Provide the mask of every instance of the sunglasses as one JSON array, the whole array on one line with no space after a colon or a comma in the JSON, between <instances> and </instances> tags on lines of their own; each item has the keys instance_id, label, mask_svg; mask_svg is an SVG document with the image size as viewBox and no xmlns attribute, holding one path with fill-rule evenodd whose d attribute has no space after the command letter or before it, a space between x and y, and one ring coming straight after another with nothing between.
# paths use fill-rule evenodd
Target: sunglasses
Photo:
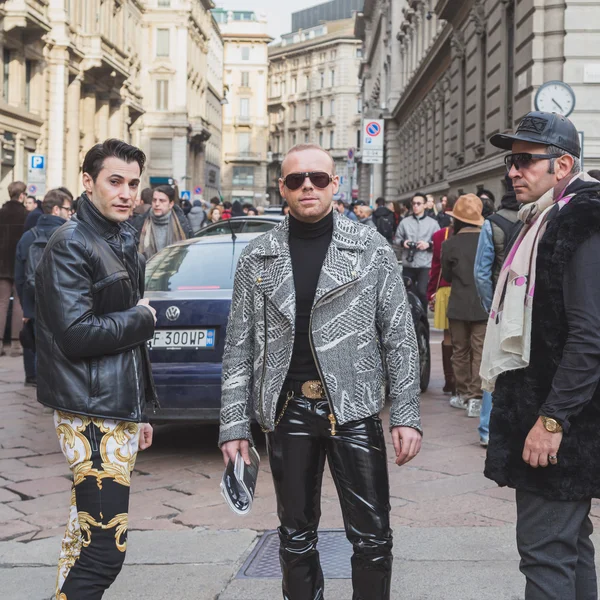
<instances>
[{"instance_id":1,"label":"sunglasses","mask_svg":"<svg viewBox=\"0 0 600 600\"><path fill-rule=\"evenodd\" d=\"M520 153L506 155L504 159L507 171L510 171L514 166L516 170L528 169L534 160L549 160L554 158L558 158L562 155L556 154L542 154Z\"/></svg>"},{"instance_id":2,"label":"sunglasses","mask_svg":"<svg viewBox=\"0 0 600 600\"><path fill-rule=\"evenodd\" d=\"M303 184L306 178L308 177L313 185L318 188L323 189L327 187L333 180L333 176L325 172L318 171L314 172L292 173L286 176L283 180L285 186L292 191L299 189Z\"/></svg>"}]
</instances>

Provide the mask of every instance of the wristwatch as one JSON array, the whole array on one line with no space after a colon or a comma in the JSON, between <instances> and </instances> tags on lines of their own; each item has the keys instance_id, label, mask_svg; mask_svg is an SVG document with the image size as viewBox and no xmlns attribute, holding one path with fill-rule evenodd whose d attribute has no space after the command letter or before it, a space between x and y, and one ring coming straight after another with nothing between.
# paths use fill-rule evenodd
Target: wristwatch
<instances>
[{"instance_id":1,"label":"wristwatch","mask_svg":"<svg viewBox=\"0 0 600 600\"><path fill-rule=\"evenodd\" d=\"M556 420L552 418L541 415L539 415L545 428L548 432L554 433L558 433L563 431L562 425Z\"/></svg>"}]
</instances>

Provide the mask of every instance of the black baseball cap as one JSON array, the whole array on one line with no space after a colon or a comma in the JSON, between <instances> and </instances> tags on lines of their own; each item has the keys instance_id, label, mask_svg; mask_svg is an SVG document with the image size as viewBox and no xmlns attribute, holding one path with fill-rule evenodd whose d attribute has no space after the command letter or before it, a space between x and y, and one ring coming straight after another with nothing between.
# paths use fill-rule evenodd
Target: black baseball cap
<instances>
[{"instance_id":1,"label":"black baseball cap","mask_svg":"<svg viewBox=\"0 0 600 600\"><path fill-rule=\"evenodd\" d=\"M490 138L490 143L496 147L506 150L512 150L512 144L516 141L530 142L536 144L553 145L579 158L581 154L580 141L579 135L573 123L567 118L559 114L537 111L532 111L521 120L514 135L496 134Z\"/></svg>"}]
</instances>

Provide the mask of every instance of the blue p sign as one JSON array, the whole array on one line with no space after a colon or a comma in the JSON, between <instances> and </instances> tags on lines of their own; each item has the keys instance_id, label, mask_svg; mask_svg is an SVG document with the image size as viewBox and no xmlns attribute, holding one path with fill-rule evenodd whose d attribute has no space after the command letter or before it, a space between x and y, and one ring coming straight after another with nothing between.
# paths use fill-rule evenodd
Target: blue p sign
<instances>
[{"instance_id":1,"label":"blue p sign","mask_svg":"<svg viewBox=\"0 0 600 600\"><path fill-rule=\"evenodd\" d=\"M45 157L42 155L31 155L31 169L44 169Z\"/></svg>"}]
</instances>

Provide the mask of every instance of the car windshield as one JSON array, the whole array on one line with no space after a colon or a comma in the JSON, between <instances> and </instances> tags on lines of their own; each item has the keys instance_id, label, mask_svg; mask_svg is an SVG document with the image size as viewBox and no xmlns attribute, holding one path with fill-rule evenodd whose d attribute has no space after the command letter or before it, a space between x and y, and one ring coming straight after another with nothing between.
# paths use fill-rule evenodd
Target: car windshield
<instances>
[{"instance_id":1,"label":"car windshield","mask_svg":"<svg viewBox=\"0 0 600 600\"><path fill-rule=\"evenodd\" d=\"M236 266L240 255L246 244L238 242L234 244L230 241L225 243L209 244L194 244L171 246L158 253L147 265L146 274L146 291L184 291L232 289Z\"/></svg>"}]
</instances>

